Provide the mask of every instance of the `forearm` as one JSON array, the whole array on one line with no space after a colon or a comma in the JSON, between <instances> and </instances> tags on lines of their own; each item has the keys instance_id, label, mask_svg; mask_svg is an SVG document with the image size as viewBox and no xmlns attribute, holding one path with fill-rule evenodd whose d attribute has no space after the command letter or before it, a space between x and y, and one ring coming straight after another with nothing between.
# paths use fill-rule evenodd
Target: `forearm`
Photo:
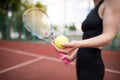
<instances>
[{"instance_id":1,"label":"forearm","mask_svg":"<svg viewBox=\"0 0 120 80\"><path fill-rule=\"evenodd\" d=\"M77 48L70 54L71 60L72 62L77 56L77 52L79 48Z\"/></svg>"},{"instance_id":2,"label":"forearm","mask_svg":"<svg viewBox=\"0 0 120 80\"><path fill-rule=\"evenodd\" d=\"M100 47L105 45L111 42L112 40L115 36L118 30L118 27L120 23L119 22L120 19L117 17L120 15L115 15L110 9L106 9L105 13L104 11L103 24L103 33L102 34L95 37L84 40L79 41L78 46L78 47L82 48L83 47Z\"/></svg>"},{"instance_id":3,"label":"forearm","mask_svg":"<svg viewBox=\"0 0 120 80\"><path fill-rule=\"evenodd\" d=\"M112 40L114 38L115 34L113 35L107 34L103 34L89 39L78 41L77 47L81 48L88 47L99 47L109 44Z\"/></svg>"}]
</instances>

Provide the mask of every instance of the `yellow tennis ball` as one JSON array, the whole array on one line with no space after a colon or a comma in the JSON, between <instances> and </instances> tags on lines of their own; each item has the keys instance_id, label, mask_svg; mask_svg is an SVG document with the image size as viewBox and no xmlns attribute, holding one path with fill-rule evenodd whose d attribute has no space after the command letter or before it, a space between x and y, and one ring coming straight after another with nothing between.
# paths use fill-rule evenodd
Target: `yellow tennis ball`
<instances>
[{"instance_id":1,"label":"yellow tennis ball","mask_svg":"<svg viewBox=\"0 0 120 80\"><path fill-rule=\"evenodd\" d=\"M64 48L66 47L62 46L62 43L68 43L69 41L67 37L63 35L60 35L56 37L54 41L56 46L59 48L63 49Z\"/></svg>"}]
</instances>

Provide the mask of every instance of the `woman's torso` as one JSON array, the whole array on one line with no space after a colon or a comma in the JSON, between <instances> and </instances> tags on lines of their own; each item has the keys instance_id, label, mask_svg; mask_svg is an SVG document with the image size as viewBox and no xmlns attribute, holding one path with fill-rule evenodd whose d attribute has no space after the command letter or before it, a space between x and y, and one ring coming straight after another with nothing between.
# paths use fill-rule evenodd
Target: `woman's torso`
<instances>
[{"instance_id":1,"label":"woman's torso","mask_svg":"<svg viewBox=\"0 0 120 80\"><path fill-rule=\"evenodd\" d=\"M83 39L86 39L94 37L99 35L102 34L103 28L103 22L102 17L104 10L104 6L103 2L105 1L101 0L96 6L92 11L91 9L91 11L88 15L87 17L82 24L83 35ZM100 47L96 47L100 49L102 48Z\"/></svg>"}]
</instances>

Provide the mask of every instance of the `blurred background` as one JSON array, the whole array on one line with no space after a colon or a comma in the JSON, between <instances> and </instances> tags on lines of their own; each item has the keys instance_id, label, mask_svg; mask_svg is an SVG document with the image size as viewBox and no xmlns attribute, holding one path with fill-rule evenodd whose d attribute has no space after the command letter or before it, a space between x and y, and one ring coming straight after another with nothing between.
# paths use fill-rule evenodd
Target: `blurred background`
<instances>
[{"instance_id":1,"label":"blurred background","mask_svg":"<svg viewBox=\"0 0 120 80\"><path fill-rule=\"evenodd\" d=\"M81 24L86 17L86 16L89 12L94 7L93 2L93 0L2 0L0 3L0 39L3 40L8 40L23 41L40 42L42 42L35 37L34 37L30 34L26 30L24 27L22 20L22 16L23 12L29 8L33 7L35 6L40 8L46 12L50 18L55 28L55 30L54 34L64 34L68 36L70 40L71 39L81 39L82 34L81 25ZM120 30L119 30L112 42L112 43L104 47L104 49L116 50L120 50Z\"/></svg>"}]
</instances>

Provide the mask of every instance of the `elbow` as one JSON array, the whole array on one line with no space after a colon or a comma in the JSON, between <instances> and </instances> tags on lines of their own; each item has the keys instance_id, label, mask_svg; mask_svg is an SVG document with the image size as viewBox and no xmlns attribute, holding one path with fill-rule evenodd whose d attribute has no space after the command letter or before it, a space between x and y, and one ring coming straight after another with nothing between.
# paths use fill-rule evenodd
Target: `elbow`
<instances>
[{"instance_id":1,"label":"elbow","mask_svg":"<svg viewBox=\"0 0 120 80\"><path fill-rule=\"evenodd\" d=\"M110 35L106 36L107 40L106 38L106 44L104 45L108 45L111 44L113 39L114 39L115 35Z\"/></svg>"},{"instance_id":2,"label":"elbow","mask_svg":"<svg viewBox=\"0 0 120 80\"><path fill-rule=\"evenodd\" d=\"M112 41L109 41L105 44L108 45L112 43Z\"/></svg>"}]
</instances>

